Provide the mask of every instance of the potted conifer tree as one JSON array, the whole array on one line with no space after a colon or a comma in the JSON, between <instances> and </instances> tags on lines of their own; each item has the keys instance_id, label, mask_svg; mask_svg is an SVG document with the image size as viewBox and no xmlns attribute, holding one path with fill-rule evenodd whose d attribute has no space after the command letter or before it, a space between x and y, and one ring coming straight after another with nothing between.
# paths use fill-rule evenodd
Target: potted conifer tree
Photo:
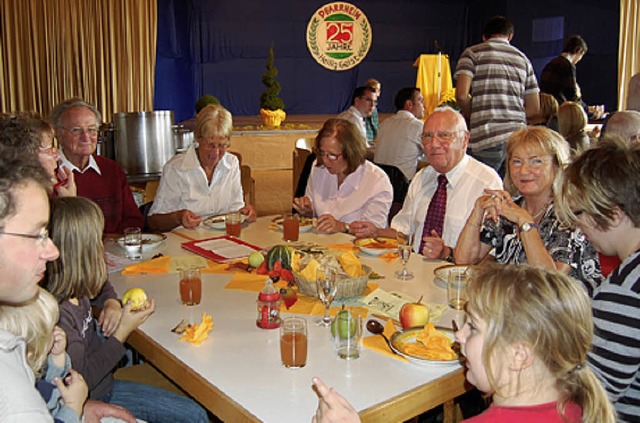
<instances>
[{"instance_id":1,"label":"potted conifer tree","mask_svg":"<svg viewBox=\"0 0 640 423\"><path fill-rule=\"evenodd\" d=\"M276 79L278 71L274 64L274 50L272 46L269 50L268 59L266 65L266 70L262 77L262 81L266 88L262 93L260 97L260 113L263 119L264 124L269 127L279 127L286 117L284 110L284 102L279 96L282 87Z\"/></svg>"}]
</instances>

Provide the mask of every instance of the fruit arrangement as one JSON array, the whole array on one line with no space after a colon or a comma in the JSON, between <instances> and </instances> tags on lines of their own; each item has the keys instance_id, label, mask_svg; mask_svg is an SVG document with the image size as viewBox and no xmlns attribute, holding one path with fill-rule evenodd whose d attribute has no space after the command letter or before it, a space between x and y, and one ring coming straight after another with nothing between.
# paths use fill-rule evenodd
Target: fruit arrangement
<instances>
[{"instance_id":1,"label":"fruit arrangement","mask_svg":"<svg viewBox=\"0 0 640 423\"><path fill-rule=\"evenodd\" d=\"M266 257L260 252L252 252L248 258L250 267L256 268L256 274L267 275L275 282L281 279L287 281L291 287L295 281L291 270L291 260L293 251L290 247L282 245L277 245L268 250Z\"/></svg>"}]
</instances>

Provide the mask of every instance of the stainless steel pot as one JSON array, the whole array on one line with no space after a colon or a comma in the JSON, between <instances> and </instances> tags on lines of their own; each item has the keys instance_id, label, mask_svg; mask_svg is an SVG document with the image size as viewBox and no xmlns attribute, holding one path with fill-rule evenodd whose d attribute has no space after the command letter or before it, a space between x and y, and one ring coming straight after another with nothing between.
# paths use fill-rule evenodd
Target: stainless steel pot
<instances>
[{"instance_id":1,"label":"stainless steel pot","mask_svg":"<svg viewBox=\"0 0 640 423\"><path fill-rule=\"evenodd\" d=\"M115 135L115 157L129 176L137 175L160 174L164 165L175 153L173 128L174 122L174 116L173 111L155 111L153 112L142 112L114 113L113 120Z\"/></svg>"},{"instance_id":2,"label":"stainless steel pot","mask_svg":"<svg viewBox=\"0 0 640 423\"><path fill-rule=\"evenodd\" d=\"M114 129L113 123L104 123L100 126L99 131L98 143L97 146L96 153L102 156L106 157L110 159L115 160Z\"/></svg>"},{"instance_id":3,"label":"stainless steel pot","mask_svg":"<svg viewBox=\"0 0 640 423\"><path fill-rule=\"evenodd\" d=\"M184 152L194 141L194 132L182 125L173 125L174 142L175 148L176 153Z\"/></svg>"}]
</instances>

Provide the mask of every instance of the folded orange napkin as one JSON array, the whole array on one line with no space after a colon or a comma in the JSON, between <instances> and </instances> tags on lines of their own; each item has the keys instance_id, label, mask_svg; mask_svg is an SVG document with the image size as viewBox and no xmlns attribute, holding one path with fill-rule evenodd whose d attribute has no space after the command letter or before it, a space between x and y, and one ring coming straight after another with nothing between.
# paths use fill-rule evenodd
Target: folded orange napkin
<instances>
[{"instance_id":1,"label":"folded orange napkin","mask_svg":"<svg viewBox=\"0 0 640 423\"><path fill-rule=\"evenodd\" d=\"M248 264L248 259L243 259L232 263L219 263L211 260L207 260L207 268L201 269L201 273L214 274L232 274L244 272L237 268L229 267L234 263L239 263Z\"/></svg>"},{"instance_id":2,"label":"folded orange napkin","mask_svg":"<svg viewBox=\"0 0 640 423\"><path fill-rule=\"evenodd\" d=\"M362 342L365 347L380 353L394 358L405 362L409 361L405 358L392 352L384 339L379 335L372 335L364 338ZM384 332L388 339L391 339L391 336L396 332L396 328L392 321L393 320L388 320L385 325Z\"/></svg>"},{"instance_id":3,"label":"folded orange napkin","mask_svg":"<svg viewBox=\"0 0 640 423\"><path fill-rule=\"evenodd\" d=\"M357 246L352 243L345 243L343 244L337 244L327 245L327 248L333 249L335 250L355 252L359 252L360 250Z\"/></svg>"},{"instance_id":4,"label":"folded orange napkin","mask_svg":"<svg viewBox=\"0 0 640 423\"><path fill-rule=\"evenodd\" d=\"M171 256L163 256L140 263L128 266L123 269L121 273L124 275L147 274L164 274L169 272L169 268L171 260Z\"/></svg>"},{"instance_id":5,"label":"folded orange napkin","mask_svg":"<svg viewBox=\"0 0 640 423\"><path fill-rule=\"evenodd\" d=\"M225 287L225 289L229 289L249 291L254 292L260 292L265 285L265 282L268 277L267 275L260 275L244 272L239 272L234 275L232 279Z\"/></svg>"},{"instance_id":6,"label":"folded orange napkin","mask_svg":"<svg viewBox=\"0 0 640 423\"><path fill-rule=\"evenodd\" d=\"M396 260L399 256L397 252L389 252L379 255L379 259L380 258L384 260L388 263L391 263Z\"/></svg>"}]
</instances>

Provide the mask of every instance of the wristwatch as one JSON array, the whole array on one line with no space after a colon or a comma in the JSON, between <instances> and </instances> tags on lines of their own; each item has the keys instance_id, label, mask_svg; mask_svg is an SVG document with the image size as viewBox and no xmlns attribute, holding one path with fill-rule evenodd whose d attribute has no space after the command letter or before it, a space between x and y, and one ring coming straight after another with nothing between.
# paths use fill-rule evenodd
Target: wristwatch
<instances>
[{"instance_id":1,"label":"wristwatch","mask_svg":"<svg viewBox=\"0 0 640 423\"><path fill-rule=\"evenodd\" d=\"M446 247L444 248L449 248L449 254L443 259L446 261L450 263L454 263L454 256L453 252L454 252L453 248L444 246Z\"/></svg>"},{"instance_id":2,"label":"wristwatch","mask_svg":"<svg viewBox=\"0 0 640 423\"><path fill-rule=\"evenodd\" d=\"M349 233L350 229L350 227L348 223L344 223L345 227L345 228L344 232L347 233Z\"/></svg>"},{"instance_id":3,"label":"wristwatch","mask_svg":"<svg viewBox=\"0 0 640 423\"><path fill-rule=\"evenodd\" d=\"M538 228L538 227L539 226L534 223L528 222L526 222L520 226L519 229L519 233L525 233L533 229Z\"/></svg>"}]
</instances>

